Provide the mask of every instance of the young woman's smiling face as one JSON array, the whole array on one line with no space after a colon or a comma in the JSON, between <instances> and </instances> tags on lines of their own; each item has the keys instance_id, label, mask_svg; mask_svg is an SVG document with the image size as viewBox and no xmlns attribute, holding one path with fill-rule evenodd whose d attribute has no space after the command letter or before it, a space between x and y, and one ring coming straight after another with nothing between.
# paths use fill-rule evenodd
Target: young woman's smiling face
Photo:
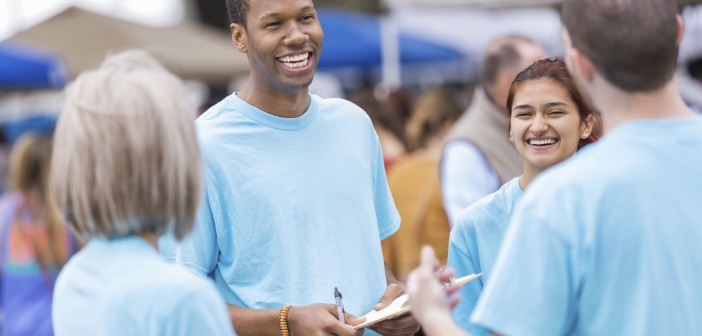
<instances>
[{"instance_id":1,"label":"young woman's smiling face","mask_svg":"<svg viewBox=\"0 0 702 336\"><path fill-rule=\"evenodd\" d=\"M548 78L525 81L515 92L510 117L510 136L525 162L525 169L532 169L538 173L568 158L576 152L580 139L589 136L592 123L586 120L581 120L578 108L565 87L556 81Z\"/></svg>"}]
</instances>

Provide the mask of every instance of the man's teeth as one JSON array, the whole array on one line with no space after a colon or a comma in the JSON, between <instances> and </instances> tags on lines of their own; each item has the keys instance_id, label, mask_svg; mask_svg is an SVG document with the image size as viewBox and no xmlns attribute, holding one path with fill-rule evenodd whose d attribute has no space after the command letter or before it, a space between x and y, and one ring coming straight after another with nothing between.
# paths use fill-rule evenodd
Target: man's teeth
<instances>
[{"instance_id":1,"label":"man's teeth","mask_svg":"<svg viewBox=\"0 0 702 336\"><path fill-rule=\"evenodd\" d=\"M547 139L543 140L531 140L530 139L529 144L533 145L537 145L537 146L554 144L556 141L553 139Z\"/></svg>"},{"instance_id":2,"label":"man's teeth","mask_svg":"<svg viewBox=\"0 0 702 336\"><path fill-rule=\"evenodd\" d=\"M307 61L309 54L307 53L303 53L303 54L291 56L287 56L279 58L280 61L284 63L287 67L294 68L304 67L307 63Z\"/></svg>"}]
</instances>

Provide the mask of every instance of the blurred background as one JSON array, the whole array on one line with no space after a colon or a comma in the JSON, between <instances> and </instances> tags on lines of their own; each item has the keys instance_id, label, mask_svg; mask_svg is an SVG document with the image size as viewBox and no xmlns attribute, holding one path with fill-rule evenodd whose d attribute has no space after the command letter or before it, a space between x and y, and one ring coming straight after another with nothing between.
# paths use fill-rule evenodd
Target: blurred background
<instances>
[{"instance_id":1,"label":"blurred background","mask_svg":"<svg viewBox=\"0 0 702 336\"><path fill-rule=\"evenodd\" d=\"M202 111L238 88L246 77L248 68L245 56L237 52L230 42L225 0L0 0L0 136L4 146L10 145L25 130L50 131L61 108L61 89L83 70L94 67L108 54L131 48L142 48L152 53L168 68L185 80L193 108ZM561 56L559 0L315 0L325 33L322 55L311 91L324 97L346 97L364 107L377 124L395 135L398 151L406 147L402 131L416 97L431 87L441 86L455 92L463 109L470 103L471 92L479 76L482 54L492 39L508 34L523 34L541 42L550 56ZM685 98L694 109L702 107L702 0L679 0L686 23L685 37L680 48L678 80Z\"/></svg>"},{"instance_id":2,"label":"blurred background","mask_svg":"<svg viewBox=\"0 0 702 336\"><path fill-rule=\"evenodd\" d=\"M95 66L106 54L130 48L142 48L151 52L171 70L187 81L193 104L199 106L228 94L247 73L245 57L233 48L229 39L225 1L189 0L0 0L0 51L3 76L0 82L3 98L0 102L1 120L25 113L23 105L36 104L38 110L51 108L52 92L43 92L29 102L19 96L7 101L8 90L59 88L83 70ZM363 87L371 86L381 95L403 88L413 93L434 85L447 83L470 87L479 72L481 56L487 44L494 38L511 33L524 34L542 43L551 56L561 55L559 0L315 0L326 35L318 79L313 89L326 96L341 96ZM698 0L679 0L687 22L686 36L680 51L681 66L702 56L702 11ZM22 64L18 59L26 58Z\"/></svg>"},{"instance_id":3,"label":"blurred background","mask_svg":"<svg viewBox=\"0 0 702 336\"><path fill-rule=\"evenodd\" d=\"M446 251L450 228L439 190L439 162L445 135L471 104L473 93L480 94L482 59L488 45L499 37L516 34L525 35L541 44L549 56L561 56L563 51L560 36L559 0L316 0L315 4L325 35L320 62L310 91L325 98L338 97L349 99L367 112L379 136L392 193L403 218L404 233L383 242L385 260L402 279L404 270L414 268L419 246L429 242L438 251ZM63 89L82 71L95 67L109 54L135 48L147 50L185 82L193 112L200 113L242 86L248 75L247 59L231 44L225 0L0 0L0 196L0 205L7 200L18 204L30 194L16 182L8 188L8 171L30 171L23 166L10 164L10 157L15 162L32 148L47 148L63 102ZM686 25L675 76L683 97L692 109L702 113L702 0L678 0ZM53 258L38 259L41 271L32 273L34 283L18 278L27 297L16 302L26 307L42 302L44 310L37 311L41 321L48 321L52 284L45 290L42 274L50 271L53 275L76 249L72 239L54 226L55 218L48 217L37 234L54 237L44 245L52 247ZM17 308L5 309L0 295L0 335L4 321L11 321L10 312L20 312ZM20 276L32 262L21 250ZM9 265L8 259L0 253L0 265ZM0 239L0 247L9 245Z\"/></svg>"}]
</instances>

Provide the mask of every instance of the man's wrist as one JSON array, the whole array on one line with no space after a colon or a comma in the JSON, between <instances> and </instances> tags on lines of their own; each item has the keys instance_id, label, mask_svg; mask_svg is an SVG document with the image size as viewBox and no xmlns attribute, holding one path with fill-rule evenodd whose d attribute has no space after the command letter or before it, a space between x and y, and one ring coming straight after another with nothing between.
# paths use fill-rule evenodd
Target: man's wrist
<instances>
[{"instance_id":1,"label":"man's wrist","mask_svg":"<svg viewBox=\"0 0 702 336\"><path fill-rule=\"evenodd\" d=\"M449 326L455 326L455 324L450 313L443 310L434 310L429 312L424 318L421 324L423 329L427 334L436 335L440 335L442 331L451 330Z\"/></svg>"},{"instance_id":2,"label":"man's wrist","mask_svg":"<svg viewBox=\"0 0 702 336\"><path fill-rule=\"evenodd\" d=\"M279 322L281 334L281 336L290 336L290 333L288 323L288 316L289 312L292 307L291 305L287 305L283 307L282 307L279 313Z\"/></svg>"}]
</instances>

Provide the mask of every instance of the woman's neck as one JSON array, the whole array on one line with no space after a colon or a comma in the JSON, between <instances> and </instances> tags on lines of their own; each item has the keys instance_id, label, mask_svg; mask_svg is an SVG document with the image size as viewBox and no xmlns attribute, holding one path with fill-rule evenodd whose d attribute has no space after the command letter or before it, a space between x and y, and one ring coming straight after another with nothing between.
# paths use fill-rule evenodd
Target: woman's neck
<instances>
[{"instance_id":1,"label":"woman's neck","mask_svg":"<svg viewBox=\"0 0 702 336\"><path fill-rule=\"evenodd\" d=\"M526 163L524 166L524 171L523 175L519 178L519 185L522 190L525 191L528 186L533 180L540 172L535 169Z\"/></svg>"}]
</instances>

